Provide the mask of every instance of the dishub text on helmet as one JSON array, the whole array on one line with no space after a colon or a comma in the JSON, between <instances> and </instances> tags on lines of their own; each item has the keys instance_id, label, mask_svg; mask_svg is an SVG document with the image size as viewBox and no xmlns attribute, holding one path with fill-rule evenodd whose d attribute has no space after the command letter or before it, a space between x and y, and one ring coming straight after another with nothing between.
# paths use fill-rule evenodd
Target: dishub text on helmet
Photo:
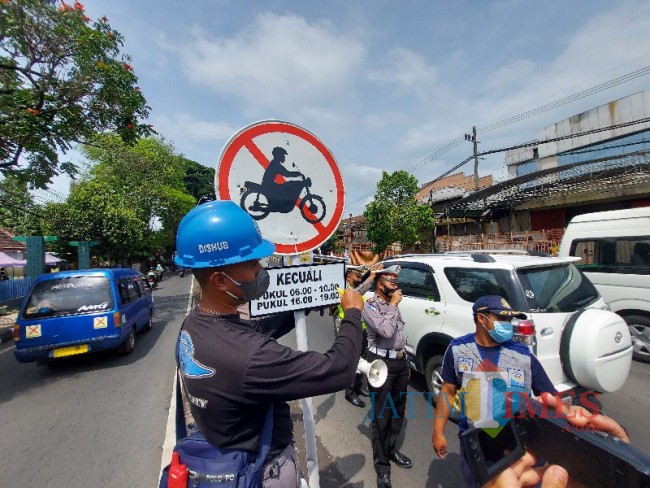
<instances>
[{"instance_id":1,"label":"dishub text on helmet","mask_svg":"<svg viewBox=\"0 0 650 488\"><path fill-rule=\"evenodd\" d=\"M198 249L199 247L199 253L213 252L226 250L230 247L228 241L220 241L222 242L217 242L205 244L199 244Z\"/></svg>"}]
</instances>

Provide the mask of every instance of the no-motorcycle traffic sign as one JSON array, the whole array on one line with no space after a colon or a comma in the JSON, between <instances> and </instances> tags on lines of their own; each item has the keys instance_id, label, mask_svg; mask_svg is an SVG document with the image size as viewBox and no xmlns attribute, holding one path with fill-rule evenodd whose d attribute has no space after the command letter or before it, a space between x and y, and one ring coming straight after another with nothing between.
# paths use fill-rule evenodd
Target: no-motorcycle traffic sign
<instances>
[{"instance_id":1,"label":"no-motorcycle traffic sign","mask_svg":"<svg viewBox=\"0 0 650 488\"><path fill-rule=\"evenodd\" d=\"M263 236L276 244L276 254L296 254L317 248L335 232L342 218L344 203L344 186L340 170L330 150L313 134L305 129L291 123L273 120L254 123L235 134L226 145L220 157L215 179L216 193L220 199L234 201L257 221Z\"/></svg>"}]
</instances>

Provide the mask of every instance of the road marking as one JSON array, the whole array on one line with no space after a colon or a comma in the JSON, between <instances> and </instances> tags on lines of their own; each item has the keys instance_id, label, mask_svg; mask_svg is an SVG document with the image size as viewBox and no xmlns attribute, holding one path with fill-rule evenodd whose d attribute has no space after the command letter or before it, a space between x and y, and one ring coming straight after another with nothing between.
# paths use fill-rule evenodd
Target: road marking
<instances>
[{"instance_id":1,"label":"road marking","mask_svg":"<svg viewBox=\"0 0 650 488\"><path fill-rule=\"evenodd\" d=\"M167 423L165 439L162 446L162 454L159 480L164 469L171 461L172 452L176 442L176 433L175 429L176 413L176 380L177 370L175 367L174 372L174 378ZM194 284L194 278L191 274L191 284L186 312L186 316L189 315L192 305L192 300Z\"/></svg>"},{"instance_id":2,"label":"road marking","mask_svg":"<svg viewBox=\"0 0 650 488\"><path fill-rule=\"evenodd\" d=\"M9 346L8 347L2 350L0 350L0 354L2 354L8 351L11 351L13 347Z\"/></svg>"}]
</instances>

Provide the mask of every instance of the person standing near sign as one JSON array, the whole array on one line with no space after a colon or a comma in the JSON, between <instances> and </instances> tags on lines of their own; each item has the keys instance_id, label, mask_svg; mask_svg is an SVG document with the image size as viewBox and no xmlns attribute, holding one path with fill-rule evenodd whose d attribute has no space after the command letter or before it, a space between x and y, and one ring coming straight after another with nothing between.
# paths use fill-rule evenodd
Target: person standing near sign
<instances>
[{"instance_id":1,"label":"person standing near sign","mask_svg":"<svg viewBox=\"0 0 650 488\"><path fill-rule=\"evenodd\" d=\"M374 281L376 271L382 269L382 265L378 264L366 271L367 268L362 266L347 266L346 277L346 289L355 289L362 295L369 291ZM354 381L345 391L345 399L353 405L360 408L366 408L365 402L359 396L369 396L369 392L365 384L366 379L363 373L357 372ZM362 320L363 336L362 357L364 357L368 344L366 328L366 324ZM337 305L335 311L337 315L336 320L337 324L343 319L344 313L341 305ZM336 325L336 331L338 334L338 324Z\"/></svg>"},{"instance_id":2,"label":"person standing near sign","mask_svg":"<svg viewBox=\"0 0 650 488\"><path fill-rule=\"evenodd\" d=\"M210 443L221 448L243 449L257 452L262 428L269 408L273 404L273 431L270 453L264 466L263 488L282 488L300 486L293 442L293 429L288 401L340 391L349 385L354 376L359 359L362 341L361 319L362 299L358 292L351 290L342 296L341 303L344 313L340 331L331 348L324 354L312 351L300 352L278 344L275 340L294 328L293 313L252 321L241 320L237 310L239 306L262 296L269 286L269 276L261 261L274 253L275 245L262 237L254 220L232 201L214 201L194 208L181 221L177 236L177 264L191 269L201 288L200 302L186 318L182 326L178 347L181 375L193 417L199 429Z\"/></svg>"},{"instance_id":3,"label":"person standing near sign","mask_svg":"<svg viewBox=\"0 0 650 488\"><path fill-rule=\"evenodd\" d=\"M405 455L397 451L396 444L401 428L405 412L409 374L405 351L406 339L403 331L404 325L398 306L402 299L402 293L398 286L399 266L394 265L376 272L376 294L366 302L363 312L363 318L367 326L368 344L367 361L371 362L379 358L387 364L388 376L384 384L378 388L370 385L371 399L374 404L371 441L378 488L391 488L391 473L390 460L402 468L412 468L412 461ZM387 413L383 410L385 405L389 405Z\"/></svg>"}]
</instances>

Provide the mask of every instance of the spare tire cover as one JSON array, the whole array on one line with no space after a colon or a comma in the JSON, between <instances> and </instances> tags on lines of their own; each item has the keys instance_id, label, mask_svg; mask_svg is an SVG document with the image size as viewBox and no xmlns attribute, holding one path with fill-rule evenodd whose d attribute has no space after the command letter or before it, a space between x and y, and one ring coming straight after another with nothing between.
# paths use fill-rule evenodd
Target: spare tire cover
<instances>
[{"instance_id":1,"label":"spare tire cover","mask_svg":"<svg viewBox=\"0 0 650 488\"><path fill-rule=\"evenodd\" d=\"M601 392L614 392L621 388L626 381L631 365L633 349L628 327L623 319L613 312L597 309L587 309L579 312L568 321L562 334L561 355L565 371L570 378L583 387Z\"/></svg>"}]
</instances>

